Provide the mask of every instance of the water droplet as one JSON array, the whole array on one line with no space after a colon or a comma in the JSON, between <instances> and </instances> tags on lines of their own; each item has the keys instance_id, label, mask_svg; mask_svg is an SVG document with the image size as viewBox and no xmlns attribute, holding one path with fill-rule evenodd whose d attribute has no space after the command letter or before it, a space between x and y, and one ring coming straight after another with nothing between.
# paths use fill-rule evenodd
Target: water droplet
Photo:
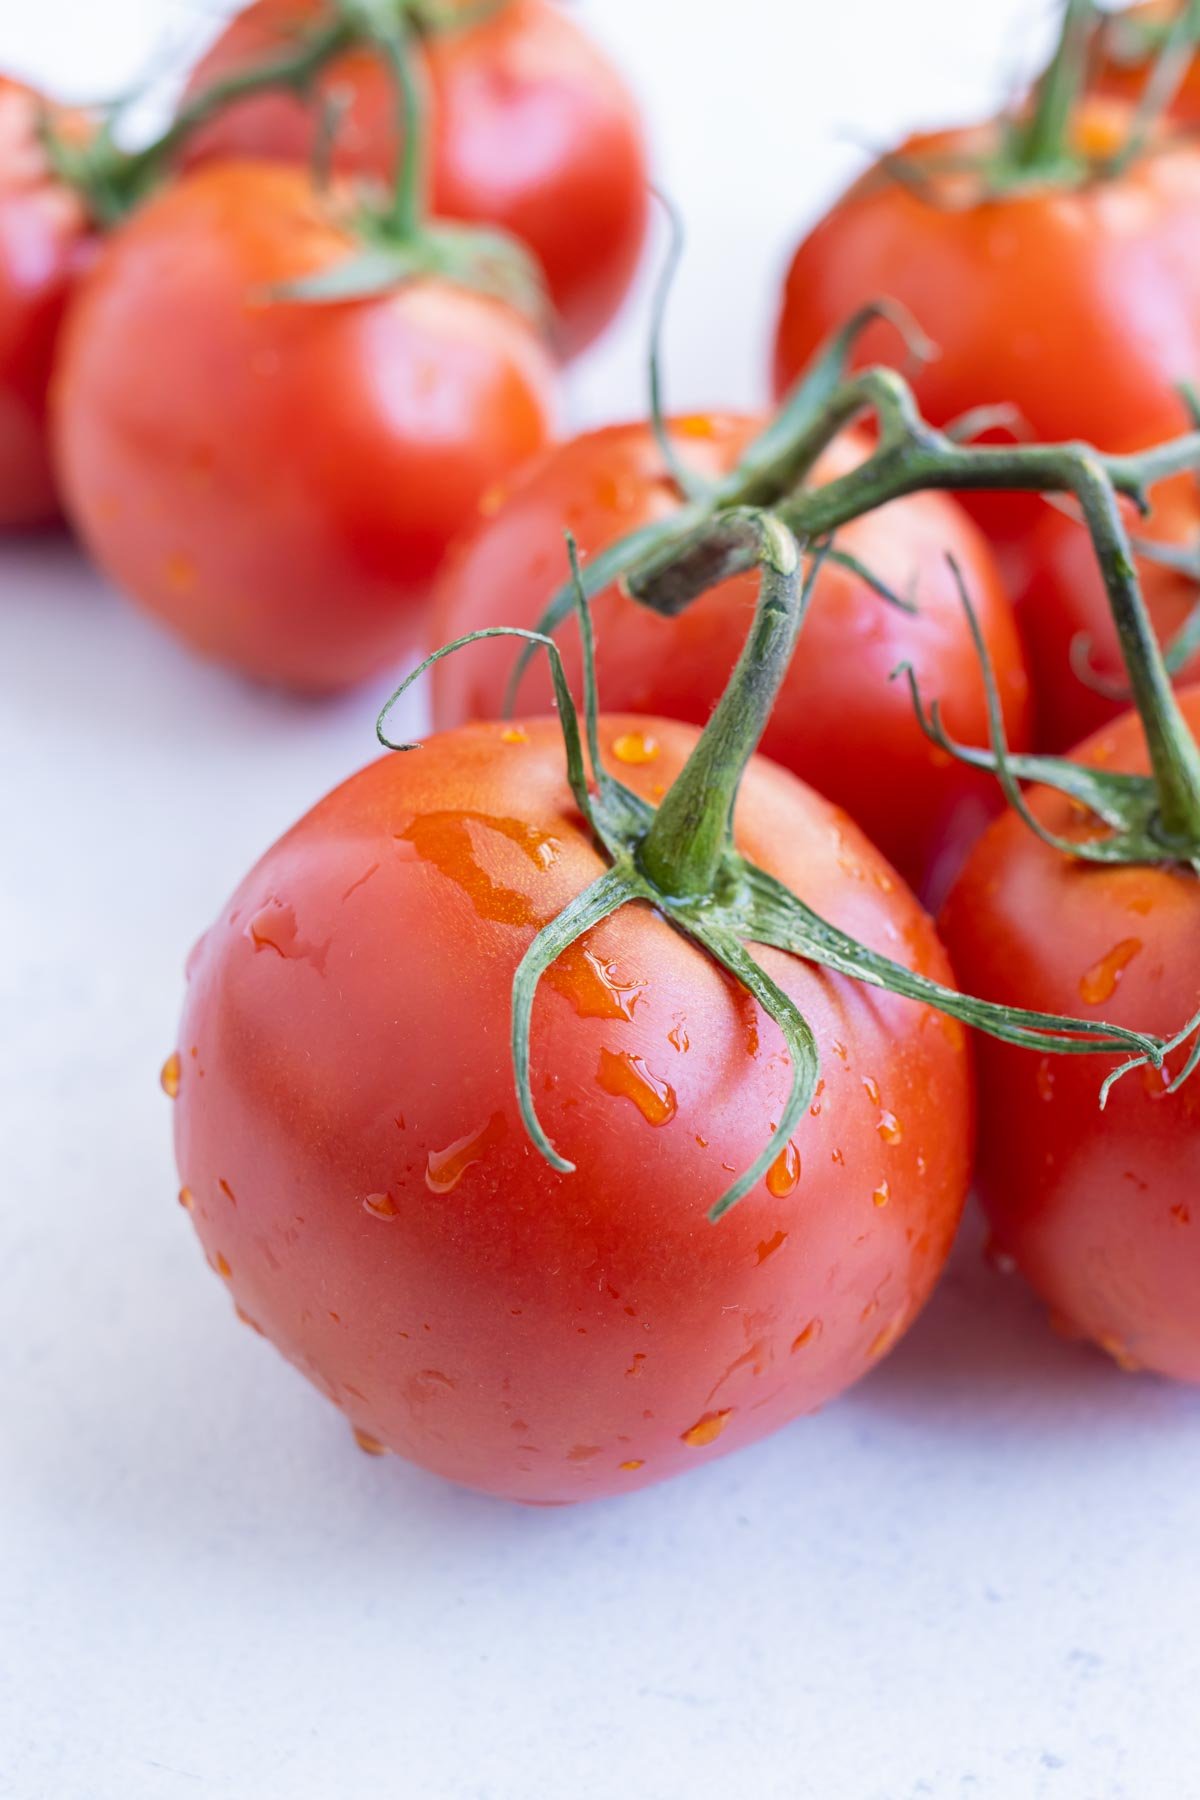
<instances>
[{"instance_id":1,"label":"water droplet","mask_svg":"<svg viewBox=\"0 0 1200 1800\"><path fill-rule=\"evenodd\" d=\"M705 1447L713 1443L722 1434L734 1410L730 1408L703 1414L699 1420L681 1435L681 1440L687 1445L694 1448Z\"/></svg>"},{"instance_id":2,"label":"water droplet","mask_svg":"<svg viewBox=\"0 0 1200 1800\"><path fill-rule=\"evenodd\" d=\"M455 1140L441 1151L429 1151L425 1176L426 1185L433 1193L442 1194L450 1192L458 1183L467 1169L482 1160L486 1153L502 1141L506 1134L507 1127L504 1114L496 1111L485 1125Z\"/></svg>"},{"instance_id":3,"label":"water droplet","mask_svg":"<svg viewBox=\"0 0 1200 1800\"><path fill-rule=\"evenodd\" d=\"M690 1039L683 1018L679 1016L676 1023L668 1034L668 1040L679 1053L686 1053L690 1048Z\"/></svg>"},{"instance_id":4,"label":"water droplet","mask_svg":"<svg viewBox=\"0 0 1200 1800\"><path fill-rule=\"evenodd\" d=\"M1110 1357L1120 1370L1126 1372L1139 1372L1143 1365L1133 1356L1124 1342L1115 1336L1106 1334L1098 1338L1099 1345Z\"/></svg>"},{"instance_id":5,"label":"water droplet","mask_svg":"<svg viewBox=\"0 0 1200 1800\"><path fill-rule=\"evenodd\" d=\"M178 1194L178 1203L187 1211L193 1211L195 1202L193 1191L186 1185L180 1188Z\"/></svg>"},{"instance_id":6,"label":"water droplet","mask_svg":"<svg viewBox=\"0 0 1200 1800\"><path fill-rule=\"evenodd\" d=\"M1128 938L1118 943L1082 976L1079 983L1080 996L1087 1005L1099 1005L1111 998L1126 968L1143 947L1140 939Z\"/></svg>"},{"instance_id":7,"label":"water droplet","mask_svg":"<svg viewBox=\"0 0 1200 1800\"><path fill-rule=\"evenodd\" d=\"M513 725L505 728L501 733L501 741L508 744L525 744L529 742L528 734L520 725Z\"/></svg>"},{"instance_id":8,"label":"water droplet","mask_svg":"<svg viewBox=\"0 0 1200 1800\"><path fill-rule=\"evenodd\" d=\"M880 1091L877 1081L871 1077L864 1077L862 1084L869 1098L874 1105L878 1106L880 1101Z\"/></svg>"},{"instance_id":9,"label":"water droplet","mask_svg":"<svg viewBox=\"0 0 1200 1800\"><path fill-rule=\"evenodd\" d=\"M228 1181L224 1178L219 1178L217 1185L224 1196L235 1206L237 1205L236 1195Z\"/></svg>"},{"instance_id":10,"label":"water droplet","mask_svg":"<svg viewBox=\"0 0 1200 1800\"><path fill-rule=\"evenodd\" d=\"M794 1190L801 1176L801 1159L793 1141L789 1140L782 1151L771 1164L766 1177L767 1190L776 1198L784 1198Z\"/></svg>"},{"instance_id":11,"label":"water droplet","mask_svg":"<svg viewBox=\"0 0 1200 1800\"><path fill-rule=\"evenodd\" d=\"M265 1336L263 1329L254 1318L243 1309L240 1304L235 1303L234 1307L236 1318L260 1336Z\"/></svg>"},{"instance_id":12,"label":"water droplet","mask_svg":"<svg viewBox=\"0 0 1200 1800\"><path fill-rule=\"evenodd\" d=\"M831 1161L838 1166L844 1166L845 1162L844 1151L839 1147L833 1150L831 1154Z\"/></svg>"},{"instance_id":13,"label":"water droplet","mask_svg":"<svg viewBox=\"0 0 1200 1800\"><path fill-rule=\"evenodd\" d=\"M964 1027L958 1019L949 1014L939 1013L938 1017L941 1029L948 1042L955 1051L964 1049L966 1038Z\"/></svg>"},{"instance_id":14,"label":"water droplet","mask_svg":"<svg viewBox=\"0 0 1200 1800\"><path fill-rule=\"evenodd\" d=\"M387 1454L387 1446L374 1436L359 1427L353 1427L353 1434L355 1441L360 1449L368 1455L378 1457Z\"/></svg>"},{"instance_id":15,"label":"water droplet","mask_svg":"<svg viewBox=\"0 0 1200 1800\"><path fill-rule=\"evenodd\" d=\"M695 1141L700 1148L704 1149L709 1147L709 1141L700 1134L696 1134Z\"/></svg>"},{"instance_id":16,"label":"water droplet","mask_svg":"<svg viewBox=\"0 0 1200 1800\"><path fill-rule=\"evenodd\" d=\"M600 1446L590 1445L576 1445L568 1453L568 1460L574 1462L582 1462L590 1460L600 1453Z\"/></svg>"},{"instance_id":17,"label":"water droplet","mask_svg":"<svg viewBox=\"0 0 1200 1800\"><path fill-rule=\"evenodd\" d=\"M902 1140L902 1133L900 1125L895 1115L886 1109L881 1109L877 1125L877 1129L884 1142L893 1146L899 1144Z\"/></svg>"},{"instance_id":18,"label":"water droplet","mask_svg":"<svg viewBox=\"0 0 1200 1800\"><path fill-rule=\"evenodd\" d=\"M885 1179L873 1191L873 1203L878 1208L883 1208L888 1204L890 1196L889 1182Z\"/></svg>"},{"instance_id":19,"label":"water droplet","mask_svg":"<svg viewBox=\"0 0 1200 1800\"><path fill-rule=\"evenodd\" d=\"M1043 1102L1051 1102L1054 1097L1055 1074L1050 1057L1042 1057L1038 1063L1035 1079L1038 1093Z\"/></svg>"},{"instance_id":20,"label":"water droplet","mask_svg":"<svg viewBox=\"0 0 1200 1800\"><path fill-rule=\"evenodd\" d=\"M816 1117L820 1115L822 1110L821 1098L825 1088L825 1083L823 1079L819 1079L814 1090L814 1097L809 1109L810 1116Z\"/></svg>"},{"instance_id":21,"label":"water droplet","mask_svg":"<svg viewBox=\"0 0 1200 1800\"><path fill-rule=\"evenodd\" d=\"M168 587L172 592L182 595L192 592L196 585L198 571L194 559L184 552L176 551L167 556L163 566L163 575Z\"/></svg>"},{"instance_id":22,"label":"water droplet","mask_svg":"<svg viewBox=\"0 0 1200 1800\"><path fill-rule=\"evenodd\" d=\"M898 1313L878 1331L869 1348L868 1355L871 1360L875 1360L883 1356L893 1345L899 1335L904 1322L904 1313Z\"/></svg>"},{"instance_id":23,"label":"water droplet","mask_svg":"<svg viewBox=\"0 0 1200 1800\"><path fill-rule=\"evenodd\" d=\"M223 1253L217 1252L213 1264L216 1271L223 1279L228 1280L232 1278L232 1269L230 1264Z\"/></svg>"},{"instance_id":24,"label":"water droplet","mask_svg":"<svg viewBox=\"0 0 1200 1800\"><path fill-rule=\"evenodd\" d=\"M644 1459L631 1459L621 1462L619 1467L622 1472L632 1472L637 1470L644 1466Z\"/></svg>"},{"instance_id":25,"label":"water droplet","mask_svg":"<svg viewBox=\"0 0 1200 1800\"><path fill-rule=\"evenodd\" d=\"M848 1055L847 1046L839 1040L834 1040L831 1045L832 1052L841 1060L846 1062Z\"/></svg>"},{"instance_id":26,"label":"water droplet","mask_svg":"<svg viewBox=\"0 0 1200 1800\"><path fill-rule=\"evenodd\" d=\"M619 735L612 744L613 755L620 761L629 765L645 765L656 760L660 752L659 744L653 736L639 731Z\"/></svg>"},{"instance_id":27,"label":"water droplet","mask_svg":"<svg viewBox=\"0 0 1200 1800\"><path fill-rule=\"evenodd\" d=\"M544 978L569 1000L580 1017L631 1020L647 983L635 977L623 981L615 964L605 962L593 951L576 943L568 947L551 966Z\"/></svg>"},{"instance_id":28,"label":"water droplet","mask_svg":"<svg viewBox=\"0 0 1200 1800\"><path fill-rule=\"evenodd\" d=\"M173 1100L179 1095L181 1079L181 1060L177 1051L173 1051L163 1064L160 1073L160 1084L164 1093Z\"/></svg>"},{"instance_id":29,"label":"water droplet","mask_svg":"<svg viewBox=\"0 0 1200 1800\"><path fill-rule=\"evenodd\" d=\"M823 1328L822 1321L818 1318L814 1318L805 1325L794 1339L791 1346L791 1352L795 1353L812 1344L821 1334Z\"/></svg>"},{"instance_id":30,"label":"water droplet","mask_svg":"<svg viewBox=\"0 0 1200 1800\"><path fill-rule=\"evenodd\" d=\"M756 1252L756 1262L760 1265L771 1256L777 1252L787 1240L788 1233L777 1229L770 1238L758 1244Z\"/></svg>"},{"instance_id":31,"label":"water droplet","mask_svg":"<svg viewBox=\"0 0 1200 1800\"><path fill-rule=\"evenodd\" d=\"M428 812L414 819L398 836L398 841L410 843L421 858L462 889L479 917L507 924L541 926L546 918L525 893L494 880L492 872L496 865L495 849L490 845L483 856L477 855L473 834L480 831L507 841L539 872L552 868L562 849L559 840L521 820L467 811Z\"/></svg>"},{"instance_id":32,"label":"water droplet","mask_svg":"<svg viewBox=\"0 0 1200 1800\"><path fill-rule=\"evenodd\" d=\"M712 418L706 415L686 415L670 422L670 430L673 435L699 440L711 440L715 435L715 427Z\"/></svg>"},{"instance_id":33,"label":"water droplet","mask_svg":"<svg viewBox=\"0 0 1200 1800\"><path fill-rule=\"evenodd\" d=\"M290 904L272 896L250 919L244 929L256 952L269 950L286 960L292 958L311 961L319 973L323 973L330 942L316 945L300 938L295 910Z\"/></svg>"},{"instance_id":34,"label":"water droplet","mask_svg":"<svg viewBox=\"0 0 1200 1800\"><path fill-rule=\"evenodd\" d=\"M399 1209L391 1193L386 1191L371 1193L364 1197L362 1204L364 1209L374 1217L384 1220L390 1220L397 1216Z\"/></svg>"},{"instance_id":35,"label":"water droplet","mask_svg":"<svg viewBox=\"0 0 1200 1800\"><path fill-rule=\"evenodd\" d=\"M675 1115L677 1102L674 1090L667 1082L654 1074L641 1057L629 1052L614 1052L602 1047L596 1081L602 1090L610 1095L630 1099L650 1125L660 1126L669 1122Z\"/></svg>"},{"instance_id":36,"label":"water droplet","mask_svg":"<svg viewBox=\"0 0 1200 1800\"><path fill-rule=\"evenodd\" d=\"M633 1376L638 1375L642 1372L641 1366L647 1359L647 1352L638 1352L633 1354L631 1365L627 1368L625 1372L627 1376Z\"/></svg>"}]
</instances>

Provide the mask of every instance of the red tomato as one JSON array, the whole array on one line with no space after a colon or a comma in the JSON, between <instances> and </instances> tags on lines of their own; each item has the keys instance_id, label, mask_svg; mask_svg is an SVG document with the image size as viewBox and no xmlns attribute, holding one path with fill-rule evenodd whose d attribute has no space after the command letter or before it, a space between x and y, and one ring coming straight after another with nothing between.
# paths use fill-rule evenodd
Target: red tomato
<instances>
[{"instance_id":1,"label":"red tomato","mask_svg":"<svg viewBox=\"0 0 1200 1800\"><path fill-rule=\"evenodd\" d=\"M635 272L647 225L647 155L637 109L620 75L568 15L547 0L509 0L494 15L463 30L430 35L422 45L432 111L432 202L438 215L501 225L525 241L542 264L560 321L562 347L572 354L594 338L617 310ZM332 64L319 91L350 96L335 146L335 165L345 173L391 176L397 155L396 102L392 77L376 55L361 50ZM188 152L194 157L235 154L305 160L313 154L314 107L278 91L241 102L193 139ZM190 90L280 52L304 26L328 13L324 0L254 0L227 28L192 76Z\"/></svg>"},{"instance_id":2,"label":"red tomato","mask_svg":"<svg viewBox=\"0 0 1200 1800\"><path fill-rule=\"evenodd\" d=\"M775 380L780 392L789 385L827 334L863 302L887 295L907 306L941 351L913 381L923 412L936 425L983 403L1013 403L1039 440L1084 439L1103 449L1143 445L1187 429L1175 385L1200 373L1200 153L1178 142L1146 152L1121 177L1063 190L1049 185L998 199L979 198L975 176L930 174L931 198L921 197L877 167L855 184L800 245L789 269L775 345ZM1029 528L1039 503L1028 495L979 495L963 499L1000 541ZM1093 149L1119 146L1132 127L1131 110L1117 103L1092 102L1080 113L1079 135ZM916 137L898 153L913 163L985 150L992 134L979 128ZM892 327L878 323L860 340L857 362L900 361L903 351Z\"/></svg>"},{"instance_id":3,"label":"red tomato","mask_svg":"<svg viewBox=\"0 0 1200 1800\"><path fill-rule=\"evenodd\" d=\"M94 556L114 581L203 652L257 677L311 690L337 689L391 662L420 635L422 606L443 553L486 487L546 441L555 379L550 361L524 320L499 302L440 282L420 281L374 298L337 305L271 300L271 288L326 268L352 250L335 216L302 171L275 164L230 164L208 166L158 196L109 238L67 321L56 398L57 446L67 505Z\"/></svg>"},{"instance_id":4,"label":"red tomato","mask_svg":"<svg viewBox=\"0 0 1200 1800\"><path fill-rule=\"evenodd\" d=\"M978 1184L1000 1254L1012 1257L1063 1324L1097 1342L1122 1363L1200 1381L1200 1216L1195 1170L1200 1164L1200 1080L1167 1095L1167 1077L1150 1069L1117 1082L1104 1113L1097 1111L1098 1073L1085 1059L1047 1058L977 1040L980 1118ZM1195 875L1167 867L1084 865L1046 846L1012 813L992 826L976 847L944 911L942 926L958 975L969 991L1000 1002L1107 1020L1170 1037L1200 1001L1200 896ZM1076 758L1116 770L1148 770L1139 720L1128 714L1082 747ZM1037 817L1057 833L1078 834L1082 823L1068 798L1037 788L1028 798ZM1193 733L1200 724L1200 688L1180 696Z\"/></svg>"},{"instance_id":5,"label":"red tomato","mask_svg":"<svg viewBox=\"0 0 1200 1800\"><path fill-rule=\"evenodd\" d=\"M37 131L43 102L32 90L12 79L0 75L0 528L36 526L57 518L58 506L47 441L47 390L61 316L71 286L87 254L88 228L82 204L49 170Z\"/></svg>"},{"instance_id":6,"label":"red tomato","mask_svg":"<svg viewBox=\"0 0 1200 1800\"><path fill-rule=\"evenodd\" d=\"M1016 629L986 542L951 499L920 493L846 526L837 542L902 594L913 588L921 612L907 616L842 567L827 565L821 574L802 642L763 738L762 750L843 806L912 883L942 885L996 805L994 782L954 764L927 742L916 721L906 684L887 679L898 663L912 662L927 700L941 696L950 732L975 745L988 742L981 674L946 553L954 552L962 566L998 671L1008 727L1015 742L1029 742L1028 682ZM484 496L485 519L449 560L438 591L435 637L443 642L484 625L534 623L565 572L564 527L571 528L584 555L596 553L633 528L668 515L678 502L647 425L607 427L556 447L516 481L505 497ZM600 695L605 706L705 722L744 642L757 587L750 575L710 591L676 619L658 617L610 586L594 602ZM511 640L492 640L444 661L434 669L434 718L441 727L499 715L514 656ZM675 424L690 462L704 474L731 470L758 426L749 419L707 415ZM819 479L840 475L861 457L864 441L847 437L821 461ZM521 705L550 705L550 680L540 662L531 668L521 691ZM560 633L569 677L579 692L578 631L571 620Z\"/></svg>"},{"instance_id":7,"label":"red tomato","mask_svg":"<svg viewBox=\"0 0 1200 1800\"><path fill-rule=\"evenodd\" d=\"M758 1154L789 1093L790 1069L774 1027L731 979L647 905L627 905L565 954L540 985L533 1015L532 1076L541 1122L577 1173L555 1173L527 1140L517 1107L508 1041L513 972L536 930L600 873L602 864L569 793L557 721L470 726L369 766L327 797L264 856L194 954L178 1049L163 1074L174 1094L182 1200L239 1309L351 1417L364 1449L390 1449L458 1482L522 1500L565 1501L635 1489L762 1436L856 1381L892 1346L926 1300L953 1238L969 1175L970 1099L963 1031L925 1008L766 949L762 963L807 1014L820 1048L822 1083L801 1129L781 1150L770 1175L716 1226L704 1211ZM948 965L929 920L850 821L786 773L755 758L738 799L738 846L860 940L945 982ZM603 716L600 741L622 781L649 799L678 773L698 733L673 721ZM652 741L650 760L628 760L628 745Z\"/></svg>"},{"instance_id":8,"label":"red tomato","mask_svg":"<svg viewBox=\"0 0 1200 1800\"><path fill-rule=\"evenodd\" d=\"M1028 653L1037 702L1038 736L1047 749L1064 750L1121 714L1129 704L1085 683L1072 666L1072 644L1077 637L1087 637L1092 647L1090 660L1105 684L1124 686L1124 667L1112 615L1089 536L1083 525L1048 507L1025 541L1020 560L1024 570L1017 587L1018 619ZM1192 552L1200 545L1200 494L1192 475L1182 475L1154 487L1154 512L1143 521L1127 510L1127 522L1134 535ZM1192 578L1140 556L1136 562L1144 598L1159 642L1168 643L1200 602L1200 589ZM1200 678L1200 657L1193 657L1180 675L1184 681Z\"/></svg>"}]
</instances>

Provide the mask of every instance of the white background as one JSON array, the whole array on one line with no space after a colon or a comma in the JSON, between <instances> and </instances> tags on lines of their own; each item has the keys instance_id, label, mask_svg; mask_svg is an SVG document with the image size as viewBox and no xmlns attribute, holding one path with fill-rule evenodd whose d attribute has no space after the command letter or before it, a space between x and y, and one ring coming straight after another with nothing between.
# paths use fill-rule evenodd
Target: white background
<instances>
[{"instance_id":1,"label":"white background","mask_svg":"<svg viewBox=\"0 0 1200 1800\"><path fill-rule=\"evenodd\" d=\"M984 1266L974 1223L931 1309L888 1362L841 1403L754 1449L623 1501L547 1513L490 1502L355 1450L341 1417L232 1317L178 1207L158 1067L174 1036L184 953L255 855L325 788L372 753L373 692L319 710L255 692L196 664L105 591L66 545L0 546L0 1256L5 1304L0 1322L0 1793L22 1800L317 1800L384 1795L414 1800L637 1800L1182 1799L1199 1791L1200 1401L1054 1338L1027 1293ZM594 0L574 8L619 55L650 109L660 177L686 210L691 246L671 318L670 389L677 404L749 403L760 396L776 284L789 241L857 162L853 141L883 142L905 124L979 110L1045 41L1037 0ZM148 63L155 40L204 30L204 15L164 0L1 0L0 63L80 94L112 92ZM571 414L588 422L641 405L645 285L619 328L572 381Z\"/></svg>"}]
</instances>

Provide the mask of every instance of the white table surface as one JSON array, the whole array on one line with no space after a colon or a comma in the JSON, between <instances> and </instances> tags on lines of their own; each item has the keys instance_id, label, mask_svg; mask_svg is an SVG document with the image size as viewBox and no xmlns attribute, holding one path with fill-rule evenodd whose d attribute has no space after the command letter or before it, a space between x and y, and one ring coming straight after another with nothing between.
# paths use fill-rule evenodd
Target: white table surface
<instances>
[{"instance_id":1,"label":"white table surface","mask_svg":"<svg viewBox=\"0 0 1200 1800\"><path fill-rule=\"evenodd\" d=\"M492 1502L355 1451L343 1420L263 1343L236 1327L178 1206L158 1066L173 1041L184 953L257 852L322 791L372 753L373 692L317 709L253 691L196 664L111 595L65 542L0 547L0 1257L5 1293L0 1345L0 1794L22 1800L335 1800L344 1795L430 1800L800 1800L1185 1799L1200 1792L1200 1397L1116 1369L1051 1335L1029 1295L984 1266L974 1221L932 1306L895 1355L842 1402L755 1448L624 1500L547 1513ZM760 396L774 286L789 239L856 162L844 126L875 142L918 118L970 113L996 93L995 66L1039 8L1006 0L592 0L575 8L619 53L648 101L662 178L688 213L691 251L674 306L669 379L678 404L748 403ZM156 31L198 29L196 13L156 0L3 0L0 62L80 92L114 90L145 62ZM572 381L571 416L591 421L640 406L645 287L619 328Z\"/></svg>"}]
</instances>

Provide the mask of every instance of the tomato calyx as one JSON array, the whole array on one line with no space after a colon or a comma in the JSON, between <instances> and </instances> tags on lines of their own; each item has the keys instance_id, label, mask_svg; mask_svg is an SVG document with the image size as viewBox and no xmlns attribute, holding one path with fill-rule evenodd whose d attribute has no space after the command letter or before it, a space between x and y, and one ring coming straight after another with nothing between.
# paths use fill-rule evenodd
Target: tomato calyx
<instances>
[{"instance_id":1,"label":"tomato calyx","mask_svg":"<svg viewBox=\"0 0 1200 1800\"><path fill-rule=\"evenodd\" d=\"M695 581L758 568L760 587L751 629L726 689L679 776L656 809L621 783L602 763L592 627L582 576L571 541L572 592L581 634L584 676L583 726L553 637L515 627L493 627L467 634L433 653L399 686L378 717L377 736L386 749L413 750L387 736L387 716L402 693L434 662L481 638L509 636L548 655L572 796L609 866L532 938L513 980L511 1047L520 1112L531 1140L552 1167L567 1174L574 1170L544 1134L533 1098L530 1067L531 1020L539 979L575 940L631 900L646 902L746 988L780 1030L792 1065L790 1096L756 1160L709 1208L715 1222L758 1183L810 1103L820 1074L814 1033L802 1012L751 952L750 945L765 944L862 982L912 999L1011 1043L1062 1054L1129 1054L1121 1070L1162 1063L1161 1040L1129 1028L995 1005L958 992L871 950L814 912L792 890L736 851L732 828L741 778L763 732L785 675L827 545L815 542L804 578L799 545L783 520L765 508L741 507L702 521L677 553ZM654 557L627 574L634 594L661 578ZM1102 1103L1117 1070L1101 1090Z\"/></svg>"}]
</instances>

